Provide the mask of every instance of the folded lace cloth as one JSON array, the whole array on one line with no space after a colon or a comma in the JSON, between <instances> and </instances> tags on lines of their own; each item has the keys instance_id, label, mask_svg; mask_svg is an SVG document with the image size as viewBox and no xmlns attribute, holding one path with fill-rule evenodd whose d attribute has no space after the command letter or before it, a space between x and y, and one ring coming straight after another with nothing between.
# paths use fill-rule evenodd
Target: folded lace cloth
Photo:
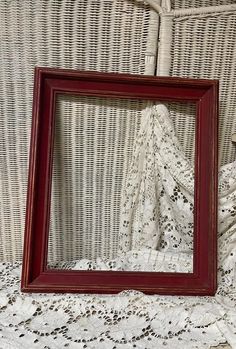
<instances>
[{"instance_id":1,"label":"folded lace cloth","mask_svg":"<svg viewBox=\"0 0 236 349\"><path fill-rule=\"evenodd\" d=\"M215 297L192 297L148 296L134 290L125 291L117 295L108 296L98 295L39 295L23 294L19 291L20 263L1 263L0 268L0 348L67 348L176 348L187 349L196 348L203 349L226 341L236 349L236 175L236 162L221 167L219 174L219 218L218 241L219 248L218 263L218 289ZM123 194L119 242L117 258L111 261L99 258L95 261L83 260L64 265L76 269L99 269L130 270L191 271L192 265L192 250L194 174L192 166L185 156L174 133L167 108L162 103L145 109L143 113L139 135L136 141L133 158L127 177L126 184Z\"/></svg>"}]
</instances>

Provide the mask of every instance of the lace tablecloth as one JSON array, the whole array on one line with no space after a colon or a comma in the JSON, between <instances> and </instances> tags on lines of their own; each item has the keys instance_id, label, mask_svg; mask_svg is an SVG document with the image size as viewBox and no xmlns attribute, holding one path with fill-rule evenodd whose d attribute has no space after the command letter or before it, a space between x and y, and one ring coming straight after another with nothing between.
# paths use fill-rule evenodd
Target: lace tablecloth
<instances>
[{"instance_id":1,"label":"lace tablecloth","mask_svg":"<svg viewBox=\"0 0 236 349\"><path fill-rule=\"evenodd\" d=\"M232 285L230 269L223 269L219 272L221 284L216 297L180 297L148 296L136 291L125 291L115 296L87 295L69 295L22 294L19 289L21 263L0 263L1 272L0 283L0 349L29 349L94 348L98 349L115 348L119 349L134 348L144 349L149 348L188 349L197 348L202 349L228 341L232 347L236 349L236 296L235 289Z\"/></svg>"},{"instance_id":2,"label":"lace tablecloth","mask_svg":"<svg viewBox=\"0 0 236 349\"><path fill-rule=\"evenodd\" d=\"M218 243L219 247L218 266L218 290L215 297L196 297L148 296L134 290L128 290L116 295L69 295L22 294L19 288L21 264L0 263L0 349L38 348L53 349L69 348L124 349L136 348L201 349L227 342L236 349L236 175L236 161L221 168L219 175L219 220ZM191 166L184 156L176 138L166 109L162 104L150 109L144 116L143 122L134 152L134 157L128 177L124 198L121 223L119 252L122 259L122 254L131 251L154 251L158 248L161 254L173 255L171 268L176 268L173 264L174 256L192 251L191 238L194 176ZM142 269L141 259L136 260L136 270ZM160 198L158 208L156 210L156 195ZM87 261L83 266L88 269L91 263Z\"/></svg>"}]
</instances>

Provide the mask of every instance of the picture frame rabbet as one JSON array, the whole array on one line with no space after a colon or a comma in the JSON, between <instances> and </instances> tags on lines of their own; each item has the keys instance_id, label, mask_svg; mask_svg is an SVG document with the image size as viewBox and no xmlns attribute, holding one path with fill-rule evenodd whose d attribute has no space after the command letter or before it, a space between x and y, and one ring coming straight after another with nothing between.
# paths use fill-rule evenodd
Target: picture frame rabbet
<instances>
[{"instance_id":1,"label":"picture frame rabbet","mask_svg":"<svg viewBox=\"0 0 236 349\"><path fill-rule=\"evenodd\" d=\"M217 170L218 80L206 80L169 77L160 77L67 70L35 67L35 77L29 169L28 190L21 288L22 292L47 292L116 293L126 289L135 289L149 294L188 295L215 295L217 280ZM47 269L47 247L49 231L50 202L52 175L52 164L55 109L55 102L57 94L65 94L117 98L127 98L158 101L189 102L196 102L195 153L194 239L193 264L193 273L140 272L120 271L83 271Z\"/></svg>"}]
</instances>

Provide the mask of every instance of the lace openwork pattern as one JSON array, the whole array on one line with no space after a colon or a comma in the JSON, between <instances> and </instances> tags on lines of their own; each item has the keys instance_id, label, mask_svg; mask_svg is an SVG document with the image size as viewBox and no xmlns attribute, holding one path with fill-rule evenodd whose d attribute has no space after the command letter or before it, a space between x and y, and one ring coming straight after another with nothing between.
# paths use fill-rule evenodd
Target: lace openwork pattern
<instances>
[{"instance_id":1,"label":"lace openwork pattern","mask_svg":"<svg viewBox=\"0 0 236 349\"><path fill-rule=\"evenodd\" d=\"M221 167L219 174L219 220L218 243L219 247L218 264L218 289L215 297L192 297L148 296L134 290L124 291L117 295L75 295L21 294L19 287L21 268L21 263L0 263L0 348L43 348L47 349L62 348L94 348L98 349L159 348L203 349L226 342L236 349L236 190L236 162ZM119 246L117 258L110 262L102 259L94 261L84 260L67 263L63 266L76 269L110 269L120 270L134 266L135 270L141 270L148 265L155 270L177 270L181 265L187 272L191 262L194 176L192 167L186 158L175 136L168 112L164 105L157 105L146 110L143 117L140 133L135 146L133 159L127 179L127 184L123 194L123 201L121 217Z\"/></svg>"}]
</instances>

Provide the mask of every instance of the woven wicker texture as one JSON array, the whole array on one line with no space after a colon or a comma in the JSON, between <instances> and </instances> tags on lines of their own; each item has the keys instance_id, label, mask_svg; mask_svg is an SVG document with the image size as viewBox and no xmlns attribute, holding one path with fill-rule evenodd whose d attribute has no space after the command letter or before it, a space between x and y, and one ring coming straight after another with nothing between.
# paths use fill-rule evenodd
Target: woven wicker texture
<instances>
[{"instance_id":1,"label":"woven wicker texture","mask_svg":"<svg viewBox=\"0 0 236 349\"><path fill-rule=\"evenodd\" d=\"M219 141L220 165L235 161L236 151L235 145L231 140L231 134L236 131L236 67L234 63L236 59L236 45L235 41L236 33L236 5L233 10L230 6L220 7L213 12L209 12L199 9L199 14L188 13L180 11L171 16L164 18L162 32L165 33L165 30L172 34L171 47L166 49L163 58L159 60L163 66L160 70L164 70L165 74L169 70L171 76L179 76L199 78L211 78L220 80L220 100L219 133ZM177 114L174 118L175 128L179 138L189 157L193 159L193 154L188 146L193 142L194 134L194 130L192 127L192 118L187 118L184 124ZM159 50L159 56L163 55ZM169 57L167 53L169 49Z\"/></svg>"},{"instance_id":2,"label":"woven wicker texture","mask_svg":"<svg viewBox=\"0 0 236 349\"><path fill-rule=\"evenodd\" d=\"M29 143L31 124L32 90L33 86L33 69L34 65L104 71L110 71L153 74L154 70L158 30L158 15L146 5L132 0L64 0L60 1L48 0L0 1L0 149L0 241L0 259L5 261L20 260L22 256L22 246L24 227L28 164ZM55 217L53 228L58 224ZM114 111L113 116L118 115ZM76 137L75 133L70 137Z\"/></svg>"},{"instance_id":3,"label":"woven wicker texture","mask_svg":"<svg viewBox=\"0 0 236 349\"><path fill-rule=\"evenodd\" d=\"M75 97L61 95L57 100L54 159L51 223L49 238L49 261L66 261L84 258L93 259L99 257L115 258L117 250L120 219L121 189L124 185L127 172L133 152L134 140L139 129L141 112L145 102L132 100L88 97Z\"/></svg>"},{"instance_id":4,"label":"woven wicker texture","mask_svg":"<svg viewBox=\"0 0 236 349\"><path fill-rule=\"evenodd\" d=\"M172 9L189 8L194 8L208 6L214 6L223 5L234 4L235 2L235 0L171 0L171 7Z\"/></svg>"}]
</instances>

